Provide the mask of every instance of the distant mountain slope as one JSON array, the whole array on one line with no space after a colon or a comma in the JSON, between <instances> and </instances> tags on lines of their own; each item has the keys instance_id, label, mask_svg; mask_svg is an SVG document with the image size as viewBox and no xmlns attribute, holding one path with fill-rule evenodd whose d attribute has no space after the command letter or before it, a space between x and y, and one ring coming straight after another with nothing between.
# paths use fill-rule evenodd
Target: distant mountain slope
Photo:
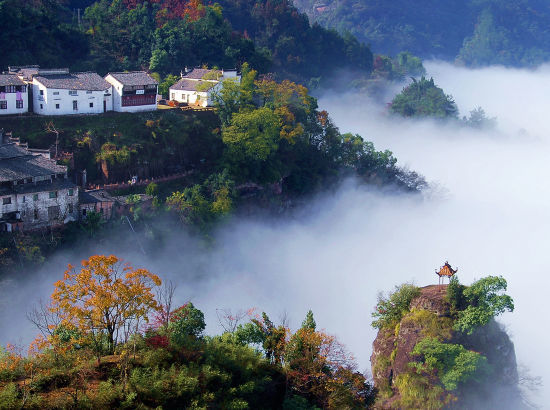
<instances>
[{"instance_id":1,"label":"distant mountain slope","mask_svg":"<svg viewBox=\"0 0 550 410\"><path fill-rule=\"evenodd\" d=\"M344 36L315 24L310 25L307 16L296 9L289 0L222 0L216 3L205 0L37 0L21 2L17 0L0 0L0 19L5 29L0 34L0 40L11 46L0 58L0 72L10 65L37 64L45 66L66 66L79 71L92 70L100 72L142 69L152 70L162 75L177 74L186 66L206 65L224 67L239 67L245 60L261 73L274 72L276 77L315 86L324 83L334 84L335 71L346 69L367 77L372 69L373 57L369 48L350 35Z\"/></svg>"},{"instance_id":2,"label":"distant mountain slope","mask_svg":"<svg viewBox=\"0 0 550 410\"><path fill-rule=\"evenodd\" d=\"M407 50L424 58L434 57L449 60L457 59L468 65L475 66L493 64L524 66L534 65L550 59L550 2L539 0L449 0L445 1L429 0L410 1L406 0L295 0L295 5L309 16L311 20L343 32L348 30L361 41L372 46L373 51L395 55L401 51Z\"/></svg>"}]
</instances>

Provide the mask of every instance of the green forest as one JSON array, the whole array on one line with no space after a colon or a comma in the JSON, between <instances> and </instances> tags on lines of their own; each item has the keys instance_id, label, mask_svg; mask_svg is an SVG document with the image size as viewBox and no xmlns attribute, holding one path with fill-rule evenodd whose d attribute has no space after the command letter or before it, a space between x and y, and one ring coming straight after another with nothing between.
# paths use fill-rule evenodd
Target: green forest
<instances>
[{"instance_id":1,"label":"green forest","mask_svg":"<svg viewBox=\"0 0 550 410\"><path fill-rule=\"evenodd\" d=\"M157 1L126 0L74 1L70 2L58 0L23 2L16 0L1 0L0 5L0 19L5 28L0 37L0 41L10 46L0 59L0 68L5 69L10 65L38 64L45 67L68 67L75 71L96 71L103 75L110 71L144 69L158 73L163 77L168 74L178 74L185 68L205 65L223 68L239 68L245 61L261 73L275 73L279 79L287 79L305 84L329 83L336 69L348 69L367 76L372 70L373 57L371 50L352 36L341 36L336 31L309 24L307 17L286 0L262 2L240 2L229 0L211 4L200 1L169 0Z\"/></svg>"},{"instance_id":2,"label":"green forest","mask_svg":"<svg viewBox=\"0 0 550 410\"><path fill-rule=\"evenodd\" d=\"M436 58L460 63L470 66L482 66L496 64L511 66L534 66L548 60L550 45L550 3L538 0L513 0L509 1L493 0L452 0L443 2L432 0L423 0L412 2L404 0L393 1L373 0L329 0L322 2L315 0L296 0L295 5L309 16L312 21L337 30L342 33L350 33L377 52L394 56L406 50L423 58Z\"/></svg>"}]
</instances>

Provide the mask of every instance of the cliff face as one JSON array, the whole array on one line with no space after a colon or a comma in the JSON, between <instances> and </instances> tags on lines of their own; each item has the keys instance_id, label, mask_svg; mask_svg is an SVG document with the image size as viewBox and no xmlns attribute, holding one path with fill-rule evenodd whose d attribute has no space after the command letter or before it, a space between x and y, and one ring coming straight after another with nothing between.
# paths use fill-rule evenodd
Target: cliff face
<instances>
[{"instance_id":1,"label":"cliff face","mask_svg":"<svg viewBox=\"0 0 550 410\"><path fill-rule=\"evenodd\" d=\"M470 336L452 330L453 322L451 315L451 307L446 298L447 285L435 285L421 288L419 295L410 301L410 312L404 315L395 327L380 329L373 345L373 352L371 358L372 372L375 384L380 392L376 408L409 408L415 406L404 398L400 388L408 388L412 380L419 384L418 392L429 390L434 403L423 408L471 408L482 409L486 408L515 409L524 408L518 389L518 378L514 346L509 337L499 324L493 320L489 324L478 329ZM451 391L445 391L435 372L416 372L411 364L421 359L412 352L418 342L426 338L435 338L445 343L462 345L465 349L479 353L487 358L488 371L481 377L474 377Z\"/></svg>"}]
</instances>

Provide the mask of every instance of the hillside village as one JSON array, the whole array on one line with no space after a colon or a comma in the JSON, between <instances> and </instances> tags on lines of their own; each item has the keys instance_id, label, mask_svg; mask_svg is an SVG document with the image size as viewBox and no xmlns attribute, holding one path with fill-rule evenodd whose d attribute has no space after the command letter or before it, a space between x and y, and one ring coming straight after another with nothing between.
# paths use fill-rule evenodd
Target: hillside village
<instances>
[{"instance_id":1,"label":"hillside village","mask_svg":"<svg viewBox=\"0 0 550 410\"><path fill-rule=\"evenodd\" d=\"M129 205L126 196L113 197L104 189L85 190L86 183L85 174L80 187L71 181L67 172L67 166L57 164L47 151L29 149L7 135L1 133L0 156L0 232L24 231L47 227L55 227L69 222L86 220L90 212L95 212L105 221L116 215L122 216L127 212ZM141 202L147 207L153 198L146 195L141 195L133 200Z\"/></svg>"},{"instance_id":2,"label":"hillside village","mask_svg":"<svg viewBox=\"0 0 550 410\"><path fill-rule=\"evenodd\" d=\"M35 65L30 66L10 66L8 71L0 75L0 115L8 115L30 113L46 115L98 114L110 111L121 112L139 112L156 110L158 102L162 100L162 96L158 94L158 81L144 71L120 72L112 72L103 77L94 72L81 72L71 73L68 68L45 69ZM181 79L169 89L170 100L178 104L205 107L213 105L212 94L220 87L223 80L230 78L239 81L240 77L236 70L220 70L197 68L186 70L181 72Z\"/></svg>"},{"instance_id":3,"label":"hillside village","mask_svg":"<svg viewBox=\"0 0 550 410\"><path fill-rule=\"evenodd\" d=\"M11 232L58 226L71 221L85 220L89 212L98 212L105 221L117 213L122 215L128 206L125 197L114 198L104 189L87 189L86 171L75 176L79 179L72 182L68 175L68 166L56 164L60 156L52 156L49 150L30 149L2 130L0 136L0 231ZM38 66L9 67L9 72L0 75L0 115L29 115L36 114L45 116L100 114L110 111L132 113L156 110L163 97L158 94L158 82L146 72L142 71L108 73L104 78L93 72L72 73L67 69L43 69ZM212 94L221 87L222 81L229 78L239 81L240 77L236 70L213 70L202 68L186 69L181 72L181 79L169 88L171 106L181 106L208 107L213 105ZM139 200L146 205L152 199L143 194Z\"/></svg>"}]
</instances>

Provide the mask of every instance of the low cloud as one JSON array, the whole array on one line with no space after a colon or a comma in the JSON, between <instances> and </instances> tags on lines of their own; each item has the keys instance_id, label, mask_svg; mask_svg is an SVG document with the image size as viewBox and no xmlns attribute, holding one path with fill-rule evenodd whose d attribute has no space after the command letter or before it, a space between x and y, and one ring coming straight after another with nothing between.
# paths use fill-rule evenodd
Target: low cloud
<instances>
[{"instance_id":1,"label":"low cloud","mask_svg":"<svg viewBox=\"0 0 550 410\"><path fill-rule=\"evenodd\" d=\"M489 274L506 276L517 311L502 316L500 321L507 325L515 343L518 360L546 381L550 380L546 341L550 333L543 318L546 310L550 218L548 214L550 187L546 180L549 173L550 116L546 114L550 92L550 67L543 67L535 71L512 70L501 68L469 70L435 62L427 64L428 72L446 92L453 95L463 115L481 105L489 116L497 117L498 126L490 132L431 121L402 120L387 116L384 105L359 95L325 95L320 101L321 108L327 109L342 131L358 133L375 142L377 149L391 149L401 164L422 173L431 183L432 189L422 195L388 194L348 181L335 191L321 195L302 209L297 217L276 220L269 218L240 219L220 229L211 248L183 234L175 234L153 258L133 249L134 240L129 234L122 240L56 256L36 272L21 272L22 276L0 285L0 343L27 341L35 332L25 320L24 313L33 300L50 295L53 282L61 277L65 265L98 252L111 252L177 282L179 301L191 300L205 312L209 333L218 332L215 308L258 308L276 318L286 310L293 328L299 326L308 309L314 310L318 326L338 336L354 354L363 370L370 367L369 359L376 332L370 326L370 314L379 291L386 291L405 281L414 281L418 286L438 283L434 270L447 260L458 269L463 284ZM544 386L537 401L550 403L550 394Z\"/></svg>"}]
</instances>

